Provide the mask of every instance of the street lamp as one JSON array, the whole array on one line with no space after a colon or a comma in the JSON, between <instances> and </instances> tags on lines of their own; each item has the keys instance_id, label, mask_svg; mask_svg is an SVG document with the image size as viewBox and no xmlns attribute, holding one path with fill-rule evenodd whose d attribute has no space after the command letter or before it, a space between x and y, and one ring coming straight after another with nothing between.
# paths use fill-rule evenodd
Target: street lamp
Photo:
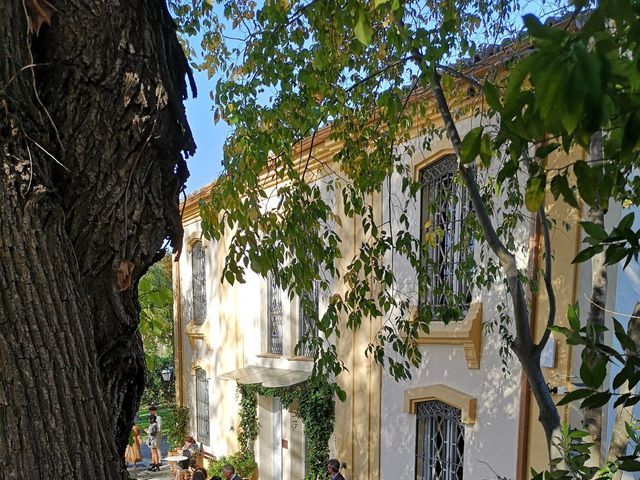
<instances>
[{"instance_id":1,"label":"street lamp","mask_svg":"<svg viewBox=\"0 0 640 480\"><path fill-rule=\"evenodd\" d=\"M172 370L170 367L166 367L159 373L161 373L162 379L165 382L169 382L171 379L172 374Z\"/></svg>"}]
</instances>

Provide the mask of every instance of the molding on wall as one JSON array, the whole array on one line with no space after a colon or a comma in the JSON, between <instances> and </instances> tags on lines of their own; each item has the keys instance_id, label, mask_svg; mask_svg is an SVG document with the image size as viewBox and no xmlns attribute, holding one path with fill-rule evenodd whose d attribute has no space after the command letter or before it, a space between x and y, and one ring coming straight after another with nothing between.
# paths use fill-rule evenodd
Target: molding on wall
<instances>
[{"instance_id":1,"label":"molding on wall","mask_svg":"<svg viewBox=\"0 0 640 480\"><path fill-rule=\"evenodd\" d=\"M404 412L411 414L416 414L417 404L426 401L437 400L457 408L461 410L461 420L464 424L471 425L475 424L476 418L477 399L471 396L446 385L440 384L413 388L404 390Z\"/></svg>"},{"instance_id":2,"label":"molding on wall","mask_svg":"<svg viewBox=\"0 0 640 480\"><path fill-rule=\"evenodd\" d=\"M196 347L195 346L196 340L200 339L206 342L208 338L209 326L209 319L205 319L202 325L195 325L192 320L187 324L184 333L188 339L192 349Z\"/></svg>"},{"instance_id":3,"label":"molding on wall","mask_svg":"<svg viewBox=\"0 0 640 480\"><path fill-rule=\"evenodd\" d=\"M482 302L473 302L469 306L466 316L462 321L445 324L441 322L432 321L429 325L429 334L421 333L417 340L417 344L448 345L459 345L463 346L468 369L480 369L482 327Z\"/></svg>"}]
</instances>

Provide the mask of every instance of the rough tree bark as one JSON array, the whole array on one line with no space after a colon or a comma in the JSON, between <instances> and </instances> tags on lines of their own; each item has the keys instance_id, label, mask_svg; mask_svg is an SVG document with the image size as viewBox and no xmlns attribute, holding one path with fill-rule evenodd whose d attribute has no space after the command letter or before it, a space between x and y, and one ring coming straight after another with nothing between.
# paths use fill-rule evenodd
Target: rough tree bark
<instances>
[{"instance_id":1,"label":"rough tree bark","mask_svg":"<svg viewBox=\"0 0 640 480\"><path fill-rule=\"evenodd\" d=\"M612 462L624 455L629 442L629 437L625 427L628 424L632 424L634 420L633 412L634 406L623 407L621 405L615 408L615 415L613 423L612 434L608 452L607 460ZM628 322L627 330L627 334L634 343L636 347L636 351L640 350L640 301L635 306L634 311ZM619 387L618 394L623 395L629 393L637 394L638 390L637 384L632 391L629 387L628 381ZM622 476L622 471L617 471L613 478L615 480L619 480ZM628 355L635 355L632 351L626 351Z\"/></svg>"},{"instance_id":2,"label":"rough tree bark","mask_svg":"<svg viewBox=\"0 0 640 480\"><path fill-rule=\"evenodd\" d=\"M591 330L595 327L605 327L605 312L608 282L604 251L593 256L591 260L592 274L592 290L587 321L587 328ZM590 465L597 466L602 465L602 435L603 409L600 407L592 409L585 409L583 419L584 427L590 435L590 441L594 444L590 449ZM591 137L589 154L592 168L602 166L604 153L603 146L603 132L599 130ZM593 205L588 212L588 221L604 227L604 219L605 211L598 205ZM604 333L596 333L595 338L598 343L604 343ZM599 197L596 192L596 201L599 202ZM583 358L583 362L589 360Z\"/></svg>"},{"instance_id":3,"label":"rough tree bark","mask_svg":"<svg viewBox=\"0 0 640 480\"><path fill-rule=\"evenodd\" d=\"M0 470L3 478L80 478L113 479L122 477L122 456L144 384L144 360L138 325L137 282L150 265L163 255L162 242L168 237L180 249L181 230L177 200L188 174L182 154L195 150L181 101L186 95L185 77L188 67L163 0L54 1L55 13L44 0L4 0L0 5L0 154L3 161L0 188ZM49 25L34 32L43 20L42 12L54 12ZM31 16L32 36L29 31L27 14Z\"/></svg>"}]
</instances>

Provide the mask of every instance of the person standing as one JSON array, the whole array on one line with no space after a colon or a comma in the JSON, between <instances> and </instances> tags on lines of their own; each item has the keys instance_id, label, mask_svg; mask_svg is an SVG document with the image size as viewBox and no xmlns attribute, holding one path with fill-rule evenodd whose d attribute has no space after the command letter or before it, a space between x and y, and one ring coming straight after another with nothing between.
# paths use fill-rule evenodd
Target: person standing
<instances>
[{"instance_id":1,"label":"person standing","mask_svg":"<svg viewBox=\"0 0 640 480\"><path fill-rule=\"evenodd\" d=\"M163 422L162 418L158 413L157 407L152 404L149 408L149 414L156 416L156 421L158 428L158 432L157 436L158 440L158 454L161 455L162 433L163 426Z\"/></svg>"},{"instance_id":2,"label":"person standing","mask_svg":"<svg viewBox=\"0 0 640 480\"><path fill-rule=\"evenodd\" d=\"M159 459L158 449L159 447L159 431L157 423L156 415L149 415L149 428L146 430L148 434L147 440L147 444L151 451L151 463L149 471L159 471L161 463Z\"/></svg>"},{"instance_id":3,"label":"person standing","mask_svg":"<svg viewBox=\"0 0 640 480\"><path fill-rule=\"evenodd\" d=\"M235 468L231 465L226 463L223 467L223 473L224 477L228 480L241 480L241 479L235 472Z\"/></svg>"},{"instance_id":4,"label":"person standing","mask_svg":"<svg viewBox=\"0 0 640 480\"><path fill-rule=\"evenodd\" d=\"M140 445L142 442L140 435L140 429L137 425L133 425L131 435L132 439L132 443L126 447L125 454L125 464L133 464L135 468L137 462L141 461Z\"/></svg>"},{"instance_id":5,"label":"person standing","mask_svg":"<svg viewBox=\"0 0 640 480\"><path fill-rule=\"evenodd\" d=\"M328 472L331 477L332 480L345 480L343 475L339 472L340 466L340 462L336 459L330 459L327 463L327 468Z\"/></svg>"}]
</instances>

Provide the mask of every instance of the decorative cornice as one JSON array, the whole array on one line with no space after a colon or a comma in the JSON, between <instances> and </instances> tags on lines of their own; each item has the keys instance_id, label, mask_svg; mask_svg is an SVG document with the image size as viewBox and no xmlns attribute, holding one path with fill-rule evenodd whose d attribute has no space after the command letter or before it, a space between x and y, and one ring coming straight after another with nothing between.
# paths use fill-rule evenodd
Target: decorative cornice
<instances>
[{"instance_id":1,"label":"decorative cornice","mask_svg":"<svg viewBox=\"0 0 640 480\"><path fill-rule=\"evenodd\" d=\"M200 339L206 341L208 337L209 327L209 321L207 318L202 325L195 325L193 321L194 320L190 320L186 327L184 332L188 339L192 349L195 347L196 340Z\"/></svg>"},{"instance_id":2,"label":"decorative cornice","mask_svg":"<svg viewBox=\"0 0 640 480\"><path fill-rule=\"evenodd\" d=\"M444 323L432 321L429 325L429 333L420 335L416 342L420 344L447 345L463 345L468 369L480 369L480 364L481 350L482 302L475 302L470 305L464 320L457 322L451 322L445 325Z\"/></svg>"},{"instance_id":3,"label":"decorative cornice","mask_svg":"<svg viewBox=\"0 0 640 480\"><path fill-rule=\"evenodd\" d=\"M416 414L418 403L434 400L437 400L457 408L461 410L461 421L467 425L471 425L475 424L476 420L477 399L471 396L446 385L440 384L413 388L404 391L404 412L411 414Z\"/></svg>"}]
</instances>

